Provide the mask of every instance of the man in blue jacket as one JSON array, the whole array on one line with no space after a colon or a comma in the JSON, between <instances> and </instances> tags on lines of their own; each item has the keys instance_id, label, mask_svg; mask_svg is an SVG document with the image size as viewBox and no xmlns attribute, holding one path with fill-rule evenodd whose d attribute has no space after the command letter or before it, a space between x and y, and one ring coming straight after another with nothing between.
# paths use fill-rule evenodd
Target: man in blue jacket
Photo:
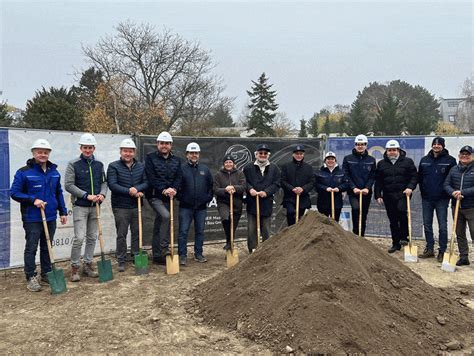
<instances>
[{"instance_id":1,"label":"man in blue jacket","mask_svg":"<svg viewBox=\"0 0 474 356\"><path fill-rule=\"evenodd\" d=\"M96 204L101 204L105 199L107 192L107 185L103 163L95 159L94 153L97 143L95 137L89 133L85 133L80 138L79 143L81 154L79 157L69 162L66 170L65 179L65 188L71 195L73 205L74 235L71 252L71 281L76 282L80 281L79 271L81 263L80 261L82 246L85 239L85 247L83 259L84 263L82 274L88 277L97 278L98 274L92 264L94 251L98 233L98 220L96 208Z\"/></svg>"},{"instance_id":2,"label":"man in blue jacket","mask_svg":"<svg viewBox=\"0 0 474 356\"><path fill-rule=\"evenodd\" d=\"M177 196L180 202L179 211L179 228L178 249L180 265L186 265L187 259L187 239L192 220L194 220L194 231L195 235L194 252L194 257L195 261L203 263L208 261L203 254L204 231L207 212L207 204L213 199L213 178L208 167L199 162L200 154L200 147L197 143L193 142L187 145L186 152L186 156L187 162L182 164L182 177L181 188Z\"/></svg>"},{"instance_id":3,"label":"man in blue jacket","mask_svg":"<svg viewBox=\"0 0 474 356\"><path fill-rule=\"evenodd\" d=\"M457 240L460 257L456 264L457 266L470 265L469 257L469 249L466 234L466 225L468 225L472 238L474 235L474 165L473 148L469 144L460 149L459 157L459 164L453 167L450 171L445 181L444 186L445 190L452 198L452 202L453 214L455 205L457 199L461 199L456 230Z\"/></svg>"},{"instance_id":4,"label":"man in blue jacket","mask_svg":"<svg viewBox=\"0 0 474 356\"><path fill-rule=\"evenodd\" d=\"M61 225L67 224L67 211L60 182L60 175L57 170L57 166L49 161L49 156L52 149L48 141L44 139L37 139L31 147L33 158L28 160L25 166L19 169L15 174L10 193L12 198L21 204L22 219L26 242L24 253L24 270L27 281L27 289L34 292L41 291L40 281L37 277L35 260L38 243L40 247L41 281L47 282L46 274L52 270L45 234L42 221L41 208L45 209L46 219L51 241L55 235L57 212L59 211Z\"/></svg>"},{"instance_id":5,"label":"man in blue jacket","mask_svg":"<svg viewBox=\"0 0 474 356\"><path fill-rule=\"evenodd\" d=\"M126 239L129 227L131 232L131 249L132 261L134 255L138 253L139 249L138 206L138 197L143 197L144 193L148 187L144 164L135 159L136 145L132 139L128 138L122 141L120 145L120 159L111 163L108 167L107 172L107 182L112 195L111 200L112 208L114 215L117 234L117 248L118 272L125 272L127 245Z\"/></svg>"},{"instance_id":6,"label":"man in blue jacket","mask_svg":"<svg viewBox=\"0 0 474 356\"><path fill-rule=\"evenodd\" d=\"M421 159L418 172L418 180L422 198L423 223L426 242L426 246L422 254L419 255L420 258L429 258L435 256L434 251L433 220L434 210L436 212L439 228L439 249L437 259L441 263L447 247L447 210L449 202L449 197L443 187L444 182L451 168L456 165L456 161L454 157L450 156L448 150L445 149L445 142L444 138L438 136L433 139L431 149L426 156Z\"/></svg>"},{"instance_id":7,"label":"man in blue jacket","mask_svg":"<svg viewBox=\"0 0 474 356\"><path fill-rule=\"evenodd\" d=\"M348 194L352 210L352 215L353 233L359 235L359 203L360 195L362 192L362 213L361 236L365 236L366 222L372 195L372 187L375 181L375 177L376 163L375 158L369 155L367 150L368 140L366 136L361 134L356 137L354 142L355 146L351 153L343 158L343 169L349 184Z\"/></svg>"},{"instance_id":8,"label":"man in blue jacket","mask_svg":"<svg viewBox=\"0 0 474 356\"><path fill-rule=\"evenodd\" d=\"M147 154L145 161L145 168L149 186L146 195L149 202L156 214L153 231L152 246L153 262L159 264L165 264L165 257L170 254L170 250L169 246L170 240L170 199L175 197L181 184L181 160L172 153L173 138L168 132L164 131L157 136L157 151Z\"/></svg>"}]
</instances>

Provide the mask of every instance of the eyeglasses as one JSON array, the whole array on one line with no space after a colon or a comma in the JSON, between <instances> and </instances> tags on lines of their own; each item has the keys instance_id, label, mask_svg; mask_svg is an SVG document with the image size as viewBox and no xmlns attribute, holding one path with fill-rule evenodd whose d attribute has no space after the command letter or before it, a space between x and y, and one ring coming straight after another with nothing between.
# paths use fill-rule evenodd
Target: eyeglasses
<instances>
[{"instance_id":1,"label":"eyeglasses","mask_svg":"<svg viewBox=\"0 0 474 356\"><path fill-rule=\"evenodd\" d=\"M461 151L460 156L464 156L469 157L471 156L471 153L467 152L462 152Z\"/></svg>"}]
</instances>

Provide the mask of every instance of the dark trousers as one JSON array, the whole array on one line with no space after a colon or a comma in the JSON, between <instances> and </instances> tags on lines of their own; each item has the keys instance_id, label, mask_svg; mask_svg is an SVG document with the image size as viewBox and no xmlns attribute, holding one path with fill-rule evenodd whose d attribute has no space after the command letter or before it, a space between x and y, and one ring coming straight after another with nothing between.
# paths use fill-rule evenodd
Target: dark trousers
<instances>
[{"instance_id":1,"label":"dark trousers","mask_svg":"<svg viewBox=\"0 0 474 356\"><path fill-rule=\"evenodd\" d=\"M115 224L117 233L117 249L116 253L118 262L120 263L124 263L126 259L127 248L127 244L126 240L129 228L130 226L131 236L131 256L138 254L139 245L139 241L138 216L138 208L130 209L118 208L114 208L113 211L115 220Z\"/></svg>"},{"instance_id":2,"label":"dark trousers","mask_svg":"<svg viewBox=\"0 0 474 356\"><path fill-rule=\"evenodd\" d=\"M257 220L255 215L249 213L247 214L248 220L248 236L247 241L249 252L250 252L257 247ZM263 241L267 240L270 236L271 216L266 217L264 216L260 216L260 230L261 236Z\"/></svg>"},{"instance_id":3,"label":"dark trousers","mask_svg":"<svg viewBox=\"0 0 474 356\"><path fill-rule=\"evenodd\" d=\"M449 202L448 198L443 198L436 201L432 201L425 199L422 200L423 223L427 249L433 249L435 244L433 226L433 216L435 211L438 221L439 231L438 235L439 237L439 252L444 253L447 248L447 236L448 232L447 221L447 211Z\"/></svg>"},{"instance_id":4,"label":"dark trousers","mask_svg":"<svg viewBox=\"0 0 474 356\"><path fill-rule=\"evenodd\" d=\"M332 217L332 214L331 209L328 210L324 208L319 208L318 206L318 210L320 213L329 217ZM335 208L335 221L338 222L339 222L340 216L342 209L343 208Z\"/></svg>"},{"instance_id":5,"label":"dark trousers","mask_svg":"<svg viewBox=\"0 0 474 356\"><path fill-rule=\"evenodd\" d=\"M201 256L203 253L204 233L206 216L207 216L207 209L192 209L180 207L179 214L179 226L178 249L179 256L187 256L187 240L190 227L193 220L194 220L194 252L195 256Z\"/></svg>"},{"instance_id":6,"label":"dark trousers","mask_svg":"<svg viewBox=\"0 0 474 356\"><path fill-rule=\"evenodd\" d=\"M35 263L37 249L39 243L40 249L40 257L41 275L43 276L52 270L51 262L48 251L46 239L42 222L23 222L23 226L25 231L25 237L26 241L24 253L24 271L27 280L36 275L36 261ZM52 221L48 221L47 223L51 241L53 240L56 228L56 220Z\"/></svg>"},{"instance_id":7,"label":"dark trousers","mask_svg":"<svg viewBox=\"0 0 474 356\"><path fill-rule=\"evenodd\" d=\"M296 222L296 206L290 203L286 203L286 212L287 222L288 226L294 225ZM299 220L305 214L306 208L300 208L299 211Z\"/></svg>"},{"instance_id":8,"label":"dark trousers","mask_svg":"<svg viewBox=\"0 0 474 356\"><path fill-rule=\"evenodd\" d=\"M466 235L466 230L468 225L470 232L472 238L474 239L474 208L469 208L467 209L459 209L458 215L458 219L456 227L456 231L458 247L460 256L466 258L468 257L469 251L468 241ZM454 207L453 209L453 217L454 215Z\"/></svg>"},{"instance_id":9,"label":"dark trousers","mask_svg":"<svg viewBox=\"0 0 474 356\"><path fill-rule=\"evenodd\" d=\"M384 203L386 210L390 223L390 227L392 239L392 245L396 247L401 247L400 242L402 240L408 240L408 217L406 208L402 208L403 202L399 200L394 200L384 197Z\"/></svg>"},{"instance_id":10,"label":"dark trousers","mask_svg":"<svg viewBox=\"0 0 474 356\"><path fill-rule=\"evenodd\" d=\"M359 195L354 196L353 194L349 197L352 210L352 220L353 228L352 230L354 234L359 235ZM361 232L361 236L365 236L366 224L367 217L370 205L372 194L370 193L367 195L362 195L362 217Z\"/></svg>"},{"instance_id":11,"label":"dark trousers","mask_svg":"<svg viewBox=\"0 0 474 356\"><path fill-rule=\"evenodd\" d=\"M230 244L230 234L231 228L230 219L226 219L228 220L222 220L222 223L224 231L226 238L226 243L229 244ZM237 228L241 215L237 214L234 214L234 222L233 226L234 232L234 240L236 236L236 232Z\"/></svg>"},{"instance_id":12,"label":"dark trousers","mask_svg":"<svg viewBox=\"0 0 474 356\"><path fill-rule=\"evenodd\" d=\"M154 222L152 242L152 254L154 260L158 260L165 256L169 250L170 236L169 234L170 230L170 214L169 210L170 208L169 203L156 198L152 198L149 202L156 214Z\"/></svg>"}]
</instances>

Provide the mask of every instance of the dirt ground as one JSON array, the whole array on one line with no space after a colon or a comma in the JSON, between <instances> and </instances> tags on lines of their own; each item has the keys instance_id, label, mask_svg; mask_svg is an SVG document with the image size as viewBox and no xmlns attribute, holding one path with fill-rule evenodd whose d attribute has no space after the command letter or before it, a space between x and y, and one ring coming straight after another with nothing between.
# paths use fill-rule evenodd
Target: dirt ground
<instances>
[{"instance_id":1,"label":"dirt ground","mask_svg":"<svg viewBox=\"0 0 474 356\"><path fill-rule=\"evenodd\" d=\"M136 353L210 354L246 354L251 353L270 354L269 350L257 343L244 338L231 331L209 326L191 308L191 290L201 283L226 269L222 245L205 245L205 254L210 262L199 264L188 257L188 266L184 267L178 275L166 276L164 266L152 265L148 275L135 276L133 266L128 264L126 273L117 273L113 257L114 281L102 284L95 279L85 278L79 283L68 282L69 293L52 296L47 285L38 293L27 292L23 271L19 269L0 272L0 354L63 353ZM453 273L442 272L434 258L408 265L428 283L448 291L474 309L474 266L464 267ZM464 354L474 352L473 340L465 340L465 345L472 345L460 351L453 351L452 354ZM388 239L369 239L385 251L389 244ZM242 261L248 256L242 243L239 247L239 256ZM70 271L67 262L59 263L69 279ZM398 253L393 257L402 259L402 254ZM420 251L424 244L418 243ZM474 256L471 252L471 262Z\"/></svg>"}]
</instances>

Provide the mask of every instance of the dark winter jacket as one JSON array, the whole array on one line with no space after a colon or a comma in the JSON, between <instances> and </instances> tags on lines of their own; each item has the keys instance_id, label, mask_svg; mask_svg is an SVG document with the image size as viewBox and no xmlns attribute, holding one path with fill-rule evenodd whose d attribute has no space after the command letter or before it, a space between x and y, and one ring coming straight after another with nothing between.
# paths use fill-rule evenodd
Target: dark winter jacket
<instances>
[{"instance_id":1,"label":"dark winter jacket","mask_svg":"<svg viewBox=\"0 0 474 356\"><path fill-rule=\"evenodd\" d=\"M260 215L267 217L271 216L273 207L273 197L275 193L277 193L280 187L280 171L277 165L272 163L265 167L264 173L262 176L259 166L255 165L253 161L244 167L244 173L247 184L246 188L247 194L246 200L247 206L247 212L256 216L256 197L251 196L249 192L252 188L258 191L266 191L267 197L263 198L259 198L260 211Z\"/></svg>"},{"instance_id":2,"label":"dark winter jacket","mask_svg":"<svg viewBox=\"0 0 474 356\"><path fill-rule=\"evenodd\" d=\"M65 178L65 188L71 195L73 199L73 204L76 206L88 207L95 206L95 203L87 200L87 195L96 195L100 194L105 197L107 193L107 186L104 168L104 166L102 162L95 160L94 156L88 159L84 158L81 153L81 156L74 160L70 161L66 169Z\"/></svg>"},{"instance_id":3,"label":"dark winter jacket","mask_svg":"<svg viewBox=\"0 0 474 356\"><path fill-rule=\"evenodd\" d=\"M447 199L448 195L444 190L443 184L451 168L456 165L456 159L448 154L450 153L444 148L437 157L435 157L432 150L425 156L420 161L418 173L418 181L422 197L424 199L432 201L436 201L443 198Z\"/></svg>"},{"instance_id":4,"label":"dark winter jacket","mask_svg":"<svg viewBox=\"0 0 474 356\"><path fill-rule=\"evenodd\" d=\"M171 153L165 159L162 154L157 151L147 154L145 161L145 168L149 187L146 194L148 199L158 198L164 201L169 201L169 197L162 194L165 189L174 188L177 192L181 184L182 174L181 167L182 161Z\"/></svg>"},{"instance_id":5,"label":"dark winter jacket","mask_svg":"<svg viewBox=\"0 0 474 356\"><path fill-rule=\"evenodd\" d=\"M374 157L370 156L366 150L361 154L357 153L355 147L350 154L344 157L342 167L348 180L349 186L348 192L350 195L354 195L353 190L355 188L362 189L367 188L371 193L375 178L376 161Z\"/></svg>"},{"instance_id":6,"label":"dark winter jacket","mask_svg":"<svg viewBox=\"0 0 474 356\"><path fill-rule=\"evenodd\" d=\"M394 201L406 199L403 191L407 188L414 190L416 188L417 180L417 172L415 164L411 158L406 157L406 153L404 150L400 150L400 155L396 162L392 164L385 151L384 155L384 159L378 162L376 171L375 194L375 200L381 197L387 200ZM401 201L399 208L405 207L406 203Z\"/></svg>"},{"instance_id":7,"label":"dark winter jacket","mask_svg":"<svg viewBox=\"0 0 474 356\"><path fill-rule=\"evenodd\" d=\"M318 193L317 202L318 211L321 208L325 210L331 210L331 193L326 190L328 187L334 188L338 188L339 192L334 192L334 203L336 209L342 208L343 204L342 193L346 191L349 187L349 184L343 170L337 165L332 172L326 166L322 166L318 172L316 172L316 180L315 187Z\"/></svg>"},{"instance_id":8,"label":"dark winter jacket","mask_svg":"<svg viewBox=\"0 0 474 356\"><path fill-rule=\"evenodd\" d=\"M144 192L148 189L148 184L145 172L145 167L143 163L134 159L133 163L130 167L120 159L109 164L107 171L107 178L108 186L112 193L111 200L112 208L130 209L137 208L138 204L138 198L130 196L129 191L130 188L135 187L140 192Z\"/></svg>"},{"instance_id":9,"label":"dark winter jacket","mask_svg":"<svg viewBox=\"0 0 474 356\"><path fill-rule=\"evenodd\" d=\"M232 185L236 191L233 196L233 204L234 214L242 215L243 194L245 193L246 181L243 172L235 168L231 171L228 171L222 168L215 174L213 188L216 196L219 214L223 220L227 220L229 217L230 195L225 191L225 187Z\"/></svg>"},{"instance_id":10,"label":"dark winter jacket","mask_svg":"<svg viewBox=\"0 0 474 356\"><path fill-rule=\"evenodd\" d=\"M286 208L286 204L296 205L296 194L291 191L296 187L302 187L304 192L300 194L300 209L307 209L311 208L311 203L309 194L313 188L315 177L311 166L303 161L298 162L294 159L291 161L284 165L281 170L281 184L284 194L282 205Z\"/></svg>"},{"instance_id":11,"label":"dark winter jacket","mask_svg":"<svg viewBox=\"0 0 474 356\"><path fill-rule=\"evenodd\" d=\"M461 190L461 194L464 196L460 203L460 209L467 209L474 208L474 162L472 162L467 166L463 166L459 164L453 167L450 171L444 183L444 188L447 193L452 197L452 193L457 190ZM453 207L455 203L455 200L453 197L452 201Z\"/></svg>"},{"instance_id":12,"label":"dark winter jacket","mask_svg":"<svg viewBox=\"0 0 474 356\"><path fill-rule=\"evenodd\" d=\"M24 167L20 168L16 173L14 177L10 192L11 198L20 203L21 207L22 220L25 222L42 222L41 211L33 203L37 198L47 203L45 208L45 212L47 221L53 221L57 219L57 210L61 216L67 216L67 211L60 182L60 175L55 164L48 161L46 172L33 159L29 159Z\"/></svg>"},{"instance_id":13,"label":"dark winter jacket","mask_svg":"<svg viewBox=\"0 0 474 356\"><path fill-rule=\"evenodd\" d=\"M180 202L180 208L196 209L199 210L206 209L206 204L212 200L213 196L213 178L208 167L202 163L193 164L189 161L181 165L182 177L181 186L178 192L177 197Z\"/></svg>"}]
</instances>

